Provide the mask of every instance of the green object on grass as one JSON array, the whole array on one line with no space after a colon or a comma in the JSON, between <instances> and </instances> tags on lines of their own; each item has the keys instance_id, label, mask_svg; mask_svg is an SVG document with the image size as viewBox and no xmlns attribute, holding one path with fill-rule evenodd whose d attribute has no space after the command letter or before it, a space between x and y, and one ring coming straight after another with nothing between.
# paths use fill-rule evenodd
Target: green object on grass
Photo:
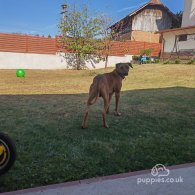
<instances>
[{"instance_id":1,"label":"green object on grass","mask_svg":"<svg viewBox=\"0 0 195 195\"><path fill-rule=\"evenodd\" d=\"M16 74L16 76L21 78L25 77L25 71L22 69L17 69Z\"/></svg>"}]
</instances>

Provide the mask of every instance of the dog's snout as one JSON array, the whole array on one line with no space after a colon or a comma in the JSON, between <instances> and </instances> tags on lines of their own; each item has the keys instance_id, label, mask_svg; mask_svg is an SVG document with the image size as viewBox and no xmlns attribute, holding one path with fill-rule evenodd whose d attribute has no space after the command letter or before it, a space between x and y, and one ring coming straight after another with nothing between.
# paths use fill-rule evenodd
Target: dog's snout
<instances>
[{"instance_id":1,"label":"dog's snout","mask_svg":"<svg viewBox=\"0 0 195 195\"><path fill-rule=\"evenodd\" d=\"M124 75L127 76L128 76L128 72L125 72Z\"/></svg>"}]
</instances>

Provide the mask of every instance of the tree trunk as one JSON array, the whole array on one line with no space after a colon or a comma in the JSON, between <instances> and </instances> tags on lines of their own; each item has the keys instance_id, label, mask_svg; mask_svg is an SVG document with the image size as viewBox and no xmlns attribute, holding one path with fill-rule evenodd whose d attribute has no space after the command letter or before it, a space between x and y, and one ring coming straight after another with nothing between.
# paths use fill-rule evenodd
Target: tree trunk
<instances>
[{"instance_id":1,"label":"tree trunk","mask_svg":"<svg viewBox=\"0 0 195 195\"><path fill-rule=\"evenodd\" d=\"M76 54L77 61L76 59L77 63L76 61L76 69L79 70L81 69L81 64L80 66L81 63L80 54Z\"/></svg>"},{"instance_id":2,"label":"tree trunk","mask_svg":"<svg viewBox=\"0 0 195 195\"><path fill-rule=\"evenodd\" d=\"M108 63L108 55L106 55L105 68L106 70Z\"/></svg>"}]
</instances>

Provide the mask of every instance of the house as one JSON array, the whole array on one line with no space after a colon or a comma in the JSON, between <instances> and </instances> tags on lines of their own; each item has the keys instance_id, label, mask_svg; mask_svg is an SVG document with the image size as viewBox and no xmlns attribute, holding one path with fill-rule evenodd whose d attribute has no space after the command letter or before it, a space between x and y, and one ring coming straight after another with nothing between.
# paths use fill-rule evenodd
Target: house
<instances>
[{"instance_id":1,"label":"house","mask_svg":"<svg viewBox=\"0 0 195 195\"><path fill-rule=\"evenodd\" d=\"M164 30L165 29L169 29L172 27L172 23L176 20L176 16L159 0L151 0L138 9L134 11L110 27L112 34L112 36L114 40L132 40L136 41L155 42L159 43L160 39L160 34L155 34L156 31Z\"/></svg>"},{"instance_id":2,"label":"house","mask_svg":"<svg viewBox=\"0 0 195 195\"><path fill-rule=\"evenodd\" d=\"M161 54L161 58L166 59L175 59L179 58L184 60L195 59L195 0L185 0L184 12L182 20L182 26L181 28L171 29L162 30L157 33L162 35L163 45L163 49Z\"/></svg>"}]
</instances>

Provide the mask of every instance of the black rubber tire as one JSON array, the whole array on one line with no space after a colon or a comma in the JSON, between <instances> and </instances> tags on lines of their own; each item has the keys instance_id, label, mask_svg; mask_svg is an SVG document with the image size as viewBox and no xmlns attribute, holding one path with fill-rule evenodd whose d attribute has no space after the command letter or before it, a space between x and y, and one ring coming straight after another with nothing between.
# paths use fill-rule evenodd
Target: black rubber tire
<instances>
[{"instance_id":1,"label":"black rubber tire","mask_svg":"<svg viewBox=\"0 0 195 195\"><path fill-rule=\"evenodd\" d=\"M3 144L5 148L6 146L8 156L6 158L5 162L1 165L0 166L0 175L5 173L11 168L15 161L16 157L16 148L15 143L7 134L0 132L0 144Z\"/></svg>"}]
</instances>

